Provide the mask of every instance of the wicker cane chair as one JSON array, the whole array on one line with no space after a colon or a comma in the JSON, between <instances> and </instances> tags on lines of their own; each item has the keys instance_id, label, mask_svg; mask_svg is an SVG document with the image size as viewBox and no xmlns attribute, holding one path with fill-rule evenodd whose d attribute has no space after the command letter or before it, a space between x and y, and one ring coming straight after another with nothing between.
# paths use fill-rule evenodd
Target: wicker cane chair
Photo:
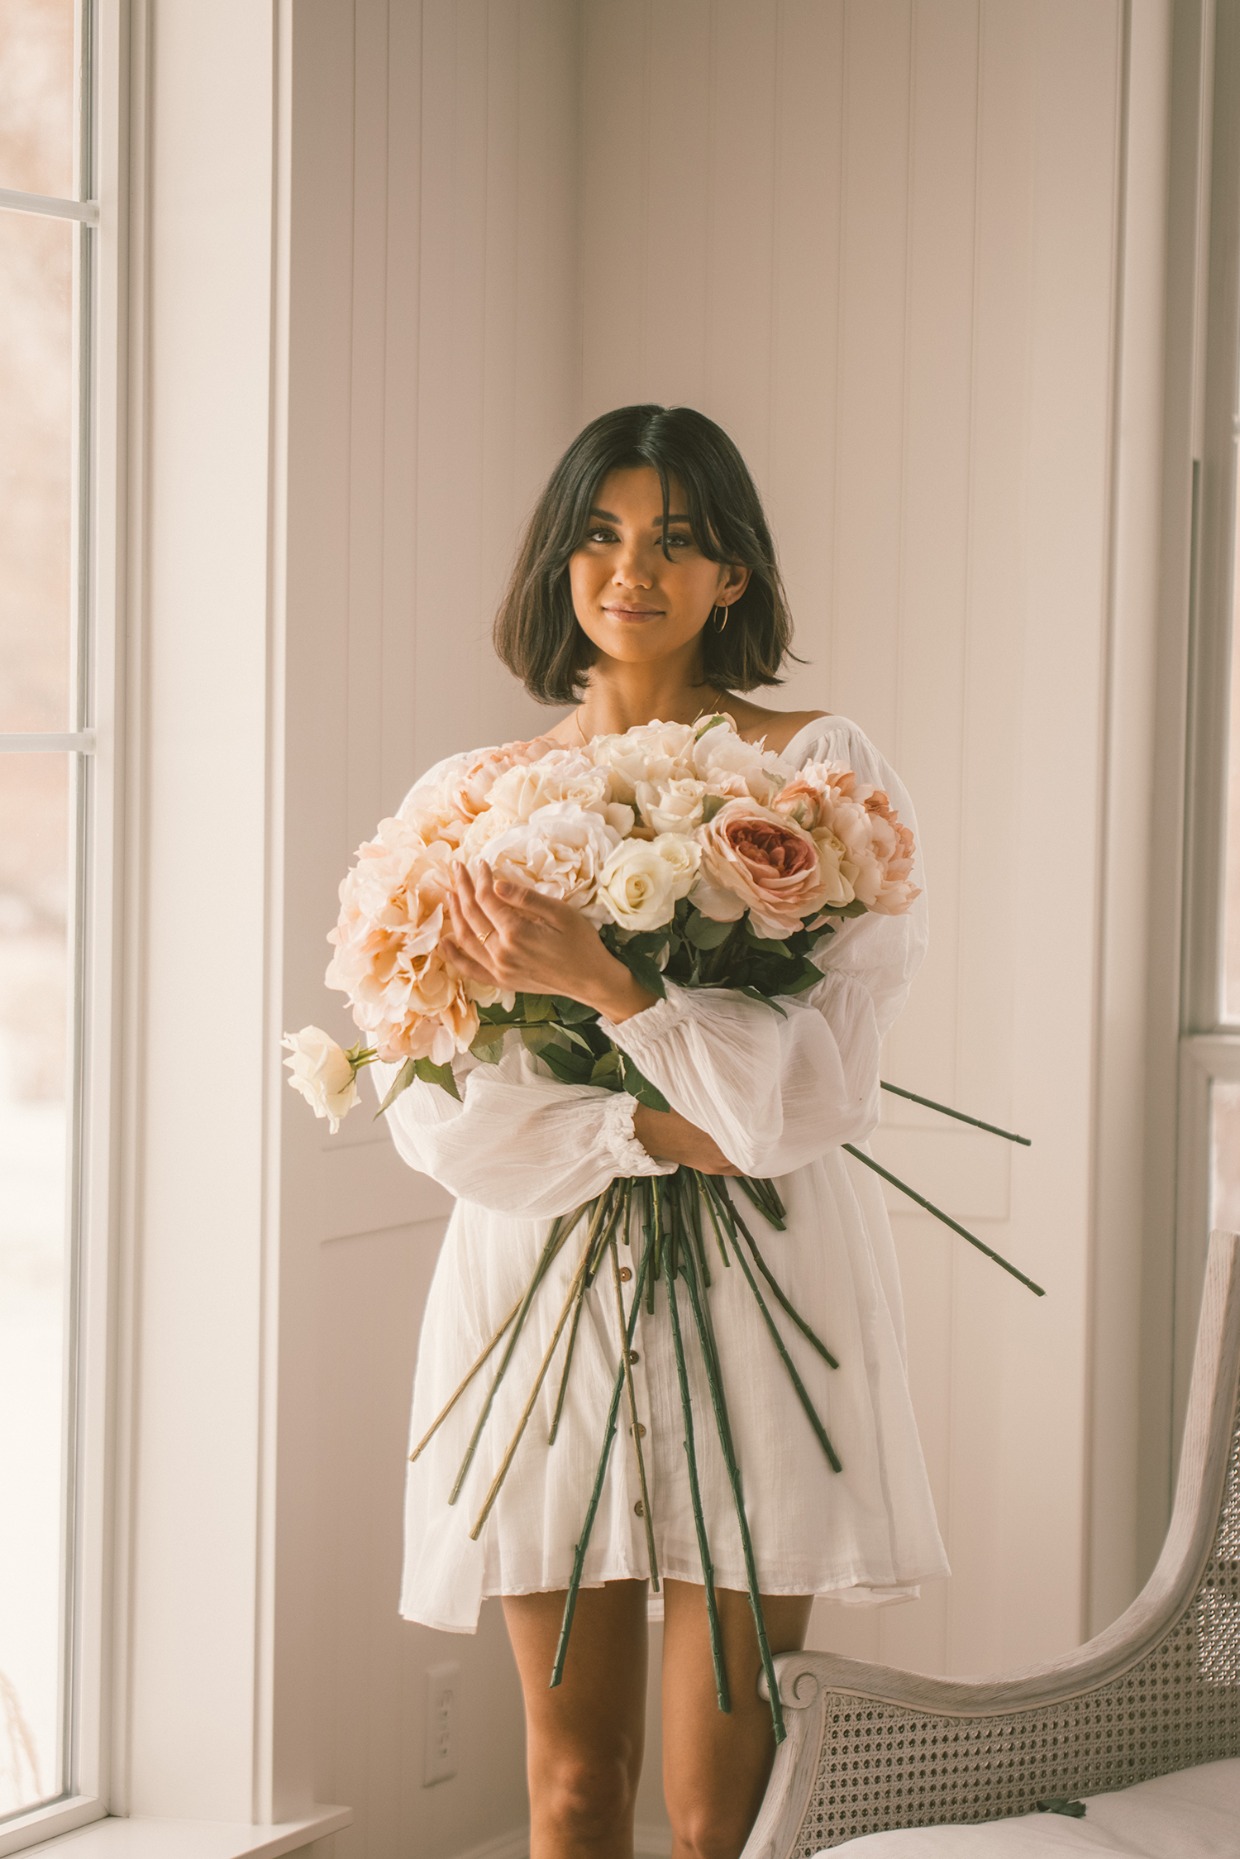
<instances>
[{"instance_id":1,"label":"wicker cane chair","mask_svg":"<svg viewBox=\"0 0 1240 1859\"><path fill-rule=\"evenodd\" d=\"M1108 1793L1154 1776L1240 1754L1240 1236L1215 1231L1211 1238L1175 1504L1163 1553L1143 1592L1114 1624L1082 1647L1050 1663L995 1678L943 1680L814 1652L784 1655L775 1662L789 1735L778 1750L769 1790L741 1859L799 1859L879 1830L985 1821L1034 1812L1040 1799Z\"/></svg>"}]
</instances>

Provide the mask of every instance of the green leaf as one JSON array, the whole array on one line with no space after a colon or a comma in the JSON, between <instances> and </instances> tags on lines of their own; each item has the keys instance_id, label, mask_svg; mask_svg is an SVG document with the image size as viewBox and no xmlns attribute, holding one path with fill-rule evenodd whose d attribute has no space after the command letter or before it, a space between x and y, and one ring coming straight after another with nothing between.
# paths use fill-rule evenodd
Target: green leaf
<instances>
[{"instance_id":1,"label":"green leaf","mask_svg":"<svg viewBox=\"0 0 1240 1859\"><path fill-rule=\"evenodd\" d=\"M595 1055L594 1048L588 1038L574 1026L568 1025L560 1025L557 1029L562 1036L574 1046L583 1049L590 1057L592 1061Z\"/></svg>"},{"instance_id":2,"label":"green leaf","mask_svg":"<svg viewBox=\"0 0 1240 1859\"><path fill-rule=\"evenodd\" d=\"M578 1053L568 1051L554 1044L548 1044L538 1051L537 1055L553 1074L563 1082L573 1084L585 1083L589 1081L593 1062L583 1058Z\"/></svg>"},{"instance_id":3,"label":"green leaf","mask_svg":"<svg viewBox=\"0 0 1240 1859\"><path fill-rule=\"evenodd\" d=\"M666 1111L670 1109L669 1103L657 1087L644 1077L626 1053L620 1053L619 1057L624 1090L650 1108Z\"/></svg>"},{"instance_id":4,"label":"green leaf","mask_svg":"<svg viewBox=\"0 0 1240 1859\"><path fill-rule=\"evenodd\" d=\"M414 1073L419 1080L435 1084L447 1091L450 1096L460 1101L460 1093L450 1064L437 1065L428 1058L424 1057L413 1062Z\"/></svg>"},{"instance_id":5,"label":"green leaf","mask_svg":"<svg viewBox=\"0 0 1240 1859\"><path fill-rule=\"evenodd\" d=\"M702 815L704 823L710 821L726 803L725 797L717 795L708 795L703 799Z\"/></svg>"},{"instance_id":6,"label":"green leaf","mask_svg":"<svg viewBox=\"0 0 1240 1859\"><path fill-rule=\"evenodd\" d=\"M781 1017L787 1017L786 1012L775 998L750 985L745 985L736 990L748 997L759 1001L778 1012Z\"/></svg>"},{"instance_id":7,"label":"green leaf","mask_svg":"<svg viewBox=\"0 0 1240 1859\"><path fill-rule=\"evenodd\" d=\"M785 994L797 994L812 986L823 978L823 971L811 961L805 959L800 969L792 979L783 981L779 991Z\"/></svg>"},{"instance_id":8,"label":"green leaf","mask_svg":"<svg viewBox=\"0 0 1240 1859\"><path fill-rule=\"evenodd\" d=\"M619 1055L615 1048L612 1048L596 1059L590 1074L589 1082L593 1084L602 1084L607 1081L614 1080L619 1084L620 1078L620 1062Z\"/></svg>"},{"instance_id":9,"label":"green leaf","mask_svg":"<svg viewBox=\"0 0 1240 1859\"><path fill-rule=\"evenodd\" d=\"M634 949L631 943L617 951L618 957L628 968L638 982L661 999L667 994L662 973L650 957Z\"/></svg>"},{"instance_id":10,"label":"green leaf","mask_svg":"<svg viewBox=\"0 0 1240 1859\"><path fill-rule=\"evenodd\" d=\"M685 923L684 932L687 939L697 949L707 951L712 950L722 945L731 935L735 927L735 921L722 921L710 918L693 909Z\"/></svg>"},{"instance_id":11,"label":"green leaf","mask_svg":"<svg viewBox=\"0 0 1240 1859\"><path fill-rule=\"evenodd\" d=\"M557 1019L564 1025L574 1025L598 1018L597 1009L566 996L555 995L550 997Z\"/></svg>"},{"instance_id":12,"label":"green leaf","mask_svg":"<svg viewBox=\"0 0 1240 1859\"><path fill-rule=\"evenodd\" d=\"M401 1092L412 1084L415 1076L415 1062L410 1059L405 1061L375 1113L376 1118L386 1112Z\"/></svg>"},{"instance_id":13,"label":"green leaf","mask_svg":"<svg viewBox=\"0 0 1240 1859\"><path fill-rule=\"evenodd\" d=\"M547 995L527 994L521 997L524 1003L524 1019L533 1022L551 1021L555 1016L553 997Z\"/></svg>"},{"instance_id":14,"label":"green leaf","mask_svg":"<svg viewBox=\"0 0 1240 1859\"><path fill-rule=\"evenodd\" d=\"M713 713L695 733L695 741L700 741L706 732L712 728L722 726L726 719L722 713Z\"/></svg>"},{"instance_id":15,"label":"green leaf","mask_svg":"<svg viewBox=\"0 0 1240 1859\"><path fill-rule=\"evenodd\" d=\"M511 1030L510 1026L503 1023L482 1023L470 1044L469 1050L479 1056L483 1056L484 1049L500 1046L506 1033Z\"/></svg>"}]
</instances>

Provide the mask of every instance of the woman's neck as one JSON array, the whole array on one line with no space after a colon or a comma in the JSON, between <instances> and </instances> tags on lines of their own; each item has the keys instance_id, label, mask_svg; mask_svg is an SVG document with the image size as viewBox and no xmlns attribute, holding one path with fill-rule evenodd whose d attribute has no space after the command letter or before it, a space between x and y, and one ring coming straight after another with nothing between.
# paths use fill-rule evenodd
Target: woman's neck
<instances>
[{"instance_id":1,"label":"woman's neck","mask_svg":"<svg viewBox=\"0 0 1240 1859\"><path fill-rule=\"evenodd\" d=\"M687 683L683 676L668 676L665 668L624 666L625 677L601 676L593 667L579 711L580 725L586 737L620 732L654 720L687 723L721 708L727 693L705 680Z\"/></svg>"}]
</instances>

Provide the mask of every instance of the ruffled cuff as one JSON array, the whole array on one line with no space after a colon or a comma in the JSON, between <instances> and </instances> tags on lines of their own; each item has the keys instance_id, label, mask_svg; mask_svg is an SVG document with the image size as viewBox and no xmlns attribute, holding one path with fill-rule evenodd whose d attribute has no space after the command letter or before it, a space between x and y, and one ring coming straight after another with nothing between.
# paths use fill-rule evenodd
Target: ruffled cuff
<instances>
[{"instance_id":1,"label":"ruffled cuff","mask_svg":"<svg viewBox=\"0 0 1240 1859\"><path fill-rule=\"evenodd\" d=\"M636 1137L633 1124L638 1101L629 1092L621 1091L611 1094L604 1111L602 1137L615 1163L616 1176L665 1175L674 1172L678 1164L653 1157Z\"/></svg>"},{"instance_id":2,"label":"ruffled cuff","mask_svg":"<svg viewBox=\"0 0 1240 1859\"><path fill-rule=\"evenodd\" d=\"M618 1024L600 1015L598 1025L612 1042L633 1057L640 1069L643 1053L649 1051L667 1034L683 1022L687 1013L683 990L675 984L664 984L668 987L665 995Z\"/></svg>"}]
</instances>

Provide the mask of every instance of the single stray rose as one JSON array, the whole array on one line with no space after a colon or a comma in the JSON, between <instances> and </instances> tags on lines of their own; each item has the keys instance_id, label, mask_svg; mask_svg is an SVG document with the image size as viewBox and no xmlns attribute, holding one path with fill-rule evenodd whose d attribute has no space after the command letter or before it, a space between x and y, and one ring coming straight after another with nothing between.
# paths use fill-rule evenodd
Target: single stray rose
<instances>
[{"instance_id":1,"label":"single stray rose","mask_svg":"<svg viewBox=\"0 0 1240 1859\"><path fill-rule=\"evenodd\" d=\"M341 1120L359 1101L355 1070L347 1054L326 1032L315 1026L306 1026L296 1034L285 1034L281 1042L292 1054L282 1062L290 1069L289 1084L305 1098L319 1118L328 1118L332 1134L337 1131Z\"/></svg>"},{"instance_id":2,"label":"single stray rose","mask_svg":"<svg viewBox=\"0 0 1240 1859\"><path fill-rule=\"evenodd\" d=\"M824 907L832 887L823 872L818 850L811 835L788 817L749 800L736 799L728 802L695 835L702 848L702 868L691 898L702 914L724 921L735 920L748 908L755 930L761 936L779 941L799 928L803 920Z\"/></svg>"}]
</instances>

